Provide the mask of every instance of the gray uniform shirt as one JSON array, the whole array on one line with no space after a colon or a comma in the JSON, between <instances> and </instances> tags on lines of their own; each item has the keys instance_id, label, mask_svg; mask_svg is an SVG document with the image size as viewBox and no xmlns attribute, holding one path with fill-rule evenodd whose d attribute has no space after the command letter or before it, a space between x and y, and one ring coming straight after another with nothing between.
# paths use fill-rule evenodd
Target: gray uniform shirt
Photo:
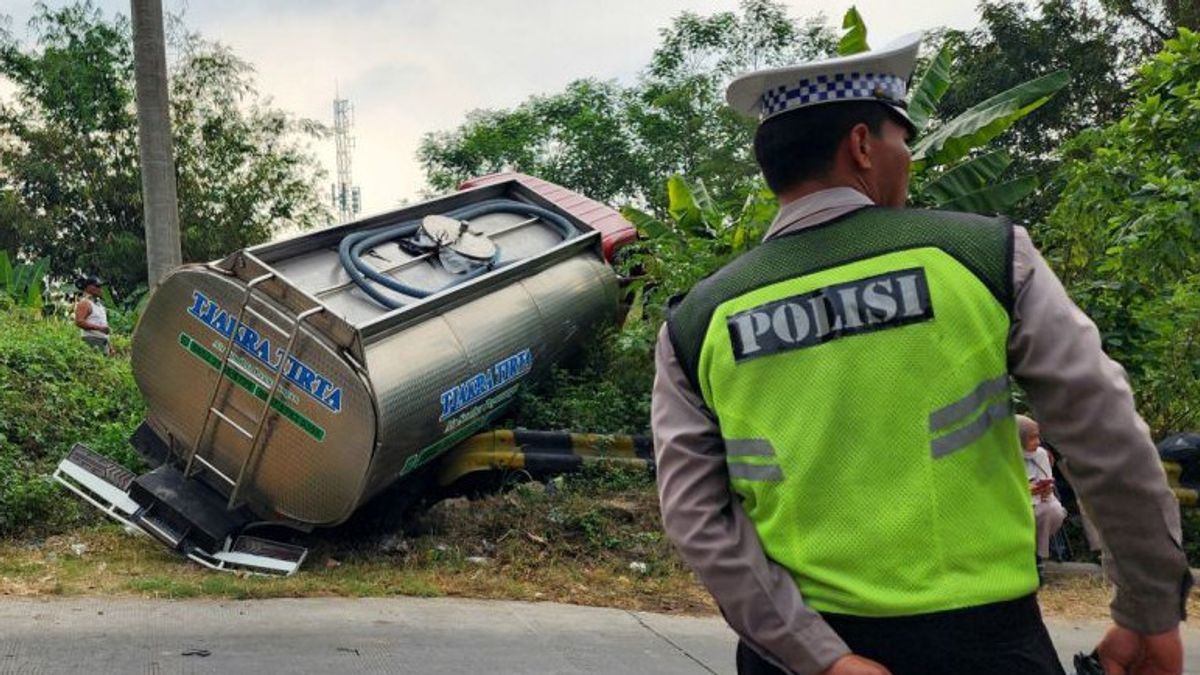
<instances>
[{"instance_id":1,"label":"gray uniform shirt","mask_svg":"<svg viewBox=\"0 0 1200 675\"><path fill-rule=\"evenodd\" d=\"M1013 266L1014 303L1008 347L1009 371L1024 390L1042 433L1063 455L1062 465L1101 535L1117 589L1111 607L1114 621L1137 632L1153 634L1173 629L1183 617L1184 603L1191 580L1182 546L1178 507L1144 422L1136 412L1125 371L1103 353L1097 327L1068 297L1062 285L1034 247L1025 229L1016 227ZM788 571L765 556L756 532L730 487L719 423L684 375L664 326L658 337L651 417L663 521L668 536L714 597L730 626L762 655L789 672L805 675L822 671L850 650L816 612L807 606ZM814 193L783 206L766 235L767 239L827 221L872 202L852 188L835 188ZM980 522L980 536L986 536L986 522Z\"/></svg>"}]
</instances>

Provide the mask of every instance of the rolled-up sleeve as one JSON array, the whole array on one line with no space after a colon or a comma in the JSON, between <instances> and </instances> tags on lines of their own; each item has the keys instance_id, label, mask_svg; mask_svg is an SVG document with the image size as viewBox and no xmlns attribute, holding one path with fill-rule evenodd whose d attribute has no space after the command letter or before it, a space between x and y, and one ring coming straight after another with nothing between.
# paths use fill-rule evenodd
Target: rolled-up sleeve
<instances>
[{"instance_id":1,"label":"rolled-up sleeve","mask_svg":"<svg viewBox=\"0 0 1200 675\"><path fill-rule=\"evenodd\" d=\"M1103 352L1097 326L1069 299L1062 285L1034 247L1025 229L1016 228L1014 243L1014 309L1009 344L1010 371L1028 396L1029 405L1042 427L1042 434L1063 456L1062 468L1079 496L1082 505L1099 532L1117 590L1111 606L1114 621L1136 632L1151 634L1173 629L1184 617L1185 600L1192 581L1181 542L1179 506L1170 489L1146 424L1137 413L1125 370Z\"/></svg>"},{"instance_id":2,"label":"rolled-up sleeve","mask_svg":"<svg viewBox=\"0 0 1200 675\"><path fill-rule=\"evenodd\" d=\"M656 352L656 376L653 389L651 414L662 515L665 531L681 555L715 599L730 626L761 655L791 673L803 675L818 674L850 650L814 609L807 607L789 572L767 558L751 522L730 490L723 443L718 424L686 378L664 327L659 336Z\"/></svg>"}]
</instances>

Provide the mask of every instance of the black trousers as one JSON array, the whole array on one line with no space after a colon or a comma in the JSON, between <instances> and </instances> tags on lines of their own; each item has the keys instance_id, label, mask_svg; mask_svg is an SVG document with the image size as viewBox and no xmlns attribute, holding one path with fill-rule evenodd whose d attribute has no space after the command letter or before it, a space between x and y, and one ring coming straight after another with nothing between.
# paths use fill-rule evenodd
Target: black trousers
<instances>
[{"instance_id":1,"label":"black trousers","mask_svg":"<svg viewBox=\"0 0 1200 675\"><path fill-rule=\"evenodd\" d=\"M1034 594L1016 600L930 614L889 618L869 618L823 613L824 618L855 654L881 663L895 675L1065 675L1040 613ZM743 642L739 642L737 653L738 675L787 675L771 664Z\"/></svg>"}]
</instances>

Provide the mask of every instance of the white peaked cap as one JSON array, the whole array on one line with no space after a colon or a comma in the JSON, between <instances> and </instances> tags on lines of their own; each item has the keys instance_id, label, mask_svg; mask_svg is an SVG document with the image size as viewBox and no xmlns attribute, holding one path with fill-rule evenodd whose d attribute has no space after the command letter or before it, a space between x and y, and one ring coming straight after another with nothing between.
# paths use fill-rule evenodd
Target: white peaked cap
<instances>
[{"instance_id":1,"label":"white peaked cap","mask_svg":"<svg viewBox=\"0 0 1200 675\"><path fill-rule=\"evenodd\" d=\"M760 122L788 111L829 103L852 101L877 101L888 105L911 127L905 108L908 83L913 72L921 39L920 33L911 33L900 38L883 48L843 57L747 73L735 79L727 88L726 99L731 107L747 115L759 117Z\"/></svg>"}]
</instances>

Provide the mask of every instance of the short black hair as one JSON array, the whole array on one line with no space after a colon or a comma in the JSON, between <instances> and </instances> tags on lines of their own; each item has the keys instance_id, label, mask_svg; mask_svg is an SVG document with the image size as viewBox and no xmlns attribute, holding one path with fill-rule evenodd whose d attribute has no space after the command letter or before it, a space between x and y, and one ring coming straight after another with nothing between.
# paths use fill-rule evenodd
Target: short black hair
<instances>
[{"instance_id":1,"label":"short black hair","mask_svg":"<svg viewBox=\"0 0 1200 675\"><path fill-rule=\"evenodd\" d=\"M89 285L103 286L103 282L101 278L93 274L94 275L84 275L77 277L74 284L78 290L85 290Z\"/></svg>"},{"instance_id":2,"label":"short black hair","mask_svg":"<svg viewBox=\"0 0 1200 675\"><path fill-rule=\"evenodd\" d=\"M853 127L861 123L866 124L872 134L877 136L881 133L884 122L896 114L888 109L886 105L873 101L846 101L808 107L780 114L764 121L757 129L754 141L755 156L769 188L777 194L787 190L806 180L823 177L832 168L837 147Z\"/></svg>"}]
</instances>

